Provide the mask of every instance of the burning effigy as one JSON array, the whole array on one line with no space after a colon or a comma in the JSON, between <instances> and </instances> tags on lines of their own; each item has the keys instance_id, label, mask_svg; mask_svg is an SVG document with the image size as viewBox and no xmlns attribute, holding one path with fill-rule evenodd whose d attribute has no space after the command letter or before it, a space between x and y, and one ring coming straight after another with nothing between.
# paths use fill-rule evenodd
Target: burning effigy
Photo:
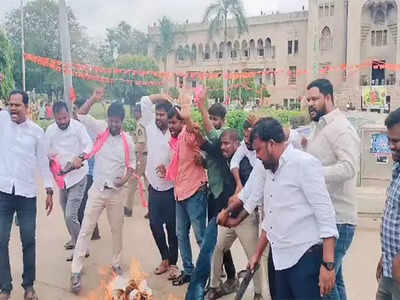
<instances>
[{"instance_id":1,"label":"burning effigy","mask_svg":"<svg viewBox=\"0 0 400 300\"><path fill-rule=\"evenodd\" d=\"M97 290L90 293L86 300L151 300L153 295L152 291L146 280L146 274L141 271L140 265L137 261L133 260L132 261L129 274L121 275L114 274L109 278L102 279L100 286ZM100 274L106 277L108 272L101 269Z\"/></svg>"}]
</instances>

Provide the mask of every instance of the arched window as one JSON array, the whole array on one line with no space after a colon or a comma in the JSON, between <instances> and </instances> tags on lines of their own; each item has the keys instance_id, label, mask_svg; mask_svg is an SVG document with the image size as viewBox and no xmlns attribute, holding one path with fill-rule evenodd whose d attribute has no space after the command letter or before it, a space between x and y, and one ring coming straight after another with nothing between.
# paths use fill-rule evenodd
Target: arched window
<instances>
[{"instance_id":1,"label":"arched window","mask_svg":"<svg viewBox=\"0 0 400 300\"><path fill-rule=\"evenodd\" d=\"M190 54L190 49L189 45L186 45L184 51L184 56L185 60L190 59L191 55L190 56L191 52Z\"/></svg>"},{"instance_id":2,"label":"arched window","mask_svg":"<svg viewBox=\"0 0 400 300\"><path fill-rule=\"evenodd\" d=\"M184 61L184 48L180 45L177 50L176 53L176 57L178 61Z\"/></svg>"},{"instance_id":3,"label":"arched window","mask_svg":"<svg viewBox=\"0 0 400 300\"><path fill-rule=\"evenodd\" d=\"M212 53L213 57L211 58L215 59L218 59L218 48L216 43L214 42L213 41L212 49Z\"/></svg>"},{"instance_id":4,"label":"arched window","mask_svg":"<svg viewBox=\"0 0 400 300\"><path fill-rule=\"evenodd\" d=\"M205 60L209 60L210 58L210 47L208 43L205 45L205 49L204 58Z\"/></svg>"},{"instance_id":5,"label":"arched window","mask_svg":"<svg viewBox=\"0 0 400 300\"><path fill-rule=\"evenodd\" d=\"M272 55L272 45L270 37L269 39L268 37L265 41L265 56L267 57L271 57Z\"/></svg>"},{"instance_id":6,"label":"arched window","mask_svg":"<svg viewBox=\"0 0 400 300\"><path fill-rule=\"evenodd\" d=\"M324 27L321 33L320 44L320 50L322 51L326 51L331 49L333 43L332 42L331 31L327 25L326 27Z\"/></svg>"},{"instance_id":7,"label":"arched window","mask_svg":"<svg viewBox=\"0 0 400 300\"><path fill-rule=\"evenodd\" d=\"M224 57L224 47L225 49L224 44L224 42L221 42L219 45L219 49L218 58L221 59Z\"/></svg>"},{"instance_id":8,"label":"arched window","mask_svg":"<svg viewBox=\"0 0 400 300\"><path fill-rule=\"evenodd\" d=\"M248 56L252 57L255 56L255 43L254 39L251 39L250 42L250 55Z\"/></svg>"},{"instance_id":9,"label":"arched window","mask_svg":"<svg viewBox=\"0 0 400 300\"><path fill-rule=\"evenodd\" d=\"M234 43L234 45L232 53L232 57L236 59L238 56L240 52L240 45L239 41L236 40Z\"/></svg>"},{"instance_id":10,"label":"arched window","mask_svg":"<svg viewBox=\"0 0 400 300\"><path fill-rule=\"evenodd\" d=\"M380 9L378 10L377 11L375 15L374 22L376 25L384 25L385 23L385 15L382 9Z\"/></svg>"},{"instance_id":11,"label":"arched window","mask_svg":"<svg viewBox=\"0 0 400 300\"><path fill-rule=\"evenodd\" d=\"M230 40L227 44L227 50L226 48L227 57L233 58L231 57L233 57L232 54L232 43Z\"/></svg>"},{"instance_id":12,"label":"arched window","mask_svg":"<svg viewBox=\"0 0 400 300\"><path fill-rule=\"evenodd\" d=\"M264 44L262 39L259 39L257 42L257 52L258 56L263 57L264 57Z\"/></svg>"},{"instance_id":13,"label":"arched window","mask_svg":"<svg viewBox=\"0 0 400 300\"><path fill-rule=\"evenodd\" d=\"M198 53L200 60L203 60L204 58L204 54L203 45L201 44L199 44L198 49Z\"/></svg>"},{"instance_id":14,"label":"arched window","mask_svg":"<svg viewBox=\"0 0 400 300\"><path fill-rule=\"evenodd\" d=\"M246 40L243 40L242 43L241 49L242 53L242 57L248 58L249 56L249 49L248 44Z\"/></svg>"},{"instance_id":15,"label":"arched window","mask_svg":"<svg viewBox=\"0 0 400 300\"><path fill-rule=\"evenodd\" d=\"M191 49L192 55L193 62L194 61L198 60L197 59L197 48L195 44L192 45L192 51Z\"/></svg>"}]
</instances>

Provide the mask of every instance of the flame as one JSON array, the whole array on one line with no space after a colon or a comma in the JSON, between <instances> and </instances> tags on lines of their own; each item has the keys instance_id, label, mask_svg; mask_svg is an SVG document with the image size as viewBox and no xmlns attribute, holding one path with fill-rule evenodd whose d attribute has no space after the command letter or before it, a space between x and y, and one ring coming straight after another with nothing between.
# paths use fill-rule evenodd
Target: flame
<instances>
[{"instance_id":1,"label":"flame","mask_svg":"<svg viewBox=\"0 0 400 300\"><path fill-rule=\"evenodd\" d=\"M151 299L152 291L148 286L146 280L149 276L141 270L141 266L138 260L132 259L130 266L130 269L127 275L123 276L119 276L113 272L110 272L110 268L100 268L98 272L102 278L98 288L91 292L83 300L128 300L130 293L136 290L138 293L140 299ZM169 299L174 300L174 298Z\"/></svg>"},{"instance_id":2,"label":"flame","mask_svg":"<svg viewBox=\"0 0 400 300\"><path fill-rule=\"evenodd\" d=\"M138 260L132 259L127 277L119 276L112 272L111 273L109 268L100 268L98 272L102 278L98 288L90 292L83 300L129 300L129 294L135 290L140 294L150 296L140 296L136 299L147 300L152 299L151 290L147 285L146 279L150 276L143 272L140 264ZM183 300L170 294L169 294L166 300Z\"/></svg>"}]
</instances>

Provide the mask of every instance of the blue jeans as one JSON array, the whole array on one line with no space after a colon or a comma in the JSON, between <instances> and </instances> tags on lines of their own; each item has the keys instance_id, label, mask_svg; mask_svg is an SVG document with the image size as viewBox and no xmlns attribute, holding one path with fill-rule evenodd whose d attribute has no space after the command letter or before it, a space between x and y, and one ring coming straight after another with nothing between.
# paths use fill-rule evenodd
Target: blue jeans
<instances>
[{"instance_id":1,"label":"blue jeans","mask_svg":"<svg viewBox=\"0 0 400 300\"><path fill-rule=\"evenodd\" d=\"M190 233L190 228L192 225L195 236L198 245L201 246L206 228L207 208L207 189L201 189L191 197L183 201L178 201L176 205L176 232L178 240L178 245L183 265L185 275L191 275L193 271L194 267L192 260L192 252L189 235Z\"/></svg>"},{"instance_id":2,"label":"blue jeans","mask_svg":"<svg viewBox=\"0 0 400 300\"><path fill-rule=\"evenodd\" d=\"M36 226L36 198L27 198L20 196L13 195L0 192L0 290L7 293L11 293L12 287L12 279L10 270L9 253L9 244L10 234L14 213L16 212L18 218L19 224L20 235L22 243L23 257L23 280L22 287L27 288L33 286L36 274L35 260L36 256L35 250L36 244L35 236Z\"/></svg>"},{"instance_id":3,"label":"blue jeans","mask_svg":"<svg viewBox=\"0 0 400 300\"><path fill-rule=\"evenodd\" d=\"M347 298L346 294L346 290L343 276L342 267L343 260L352 242L354 235L356 226L348 224L337 224L337 228L339 233L339 238L336 243L335 256L336 283L335 287L329 295L324 298L327 300L346 300Z\"/></svg>"},{"instance_id":4,"label":"blue jeans","mask_svg":"<svg viewBox=\"0 0 400 300\"><path fill-rule=\"evenodd\" d=\"M275 271L275 288L276 294L274 299L279 300L320 300L319 276L323 253L322 246L317 245L306 251L297 264L288 269Z\"/></svg>"}]
</instances>

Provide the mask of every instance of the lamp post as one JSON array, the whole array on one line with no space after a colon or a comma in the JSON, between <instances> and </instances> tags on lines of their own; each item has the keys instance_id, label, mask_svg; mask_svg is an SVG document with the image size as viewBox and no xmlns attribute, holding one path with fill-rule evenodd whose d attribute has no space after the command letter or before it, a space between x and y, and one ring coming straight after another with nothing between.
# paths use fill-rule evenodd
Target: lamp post
<instances>
[{"instance_id":1,"label":"lamp post","mask_svg":"<svg viewBox=\"0 0 400 300\"><path fill-rule=\"evenodd\" d=\"M21 0L21 10L20 8L21 14L20 18L21 20L21 51L22 69L22 88L24 92L26 89L26 74L25 65L24 50L25 46L24 33L24 0Z\"/></svg>"},{"instance_id":2,"label":"lamp post","mask_svg":"<svg viewBox=\"0 0 400 300\"><path fill-rule=\"evenodd\" d=\"M59 26L61 46L63 70L64 94L64 100L68 107L70 112L72 112L72 107L70 96L70 91L72 87L72 64L71 55L70 36L67 15L67 10L65 0L59 0Z\"/></svg>"}]
</instances>

